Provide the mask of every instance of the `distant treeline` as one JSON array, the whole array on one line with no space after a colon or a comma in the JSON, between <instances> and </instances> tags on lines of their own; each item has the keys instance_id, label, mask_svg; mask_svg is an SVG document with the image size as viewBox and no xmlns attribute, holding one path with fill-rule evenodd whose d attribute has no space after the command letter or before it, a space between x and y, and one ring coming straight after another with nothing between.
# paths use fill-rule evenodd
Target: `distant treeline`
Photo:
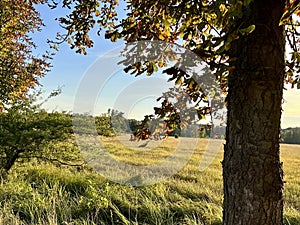
<instances>
[{"instance_id":1,"label":"distant treeline","mask_svg":"<svg viewBox=\"0 0 300 225\"><path fill-rule=\"evenodd\" d=\"M290 128L282 129L281 132L280 137L281 135L281 139L280 139L282 143L293 144L300 144L300 127L296 127L294 128Z\"/></svg>"},{"instance_id":2,"label":"distant treeline","mask_svg":"<svg viewBox=\"0 0 300 225\"><path fill-rule=\"evenodd\" d=\"M108 112L94 117L86 115L72 115L77 119L73 119L73 123L77 124L79 129L76 133L86 133L84 134L92 133L96 131L99 135L108 136L113 136L126 133L130 134L134 134L136 130L140 129L142 122L135 119L128 119L124 117L124 113L117 110L108 110ZM189 125L184 128L179 128L179 127L168 134L169 136L182 137L208 138L212 138L225 139L226 126L218 126L212 127L211 125L199 124L194 123ZM280 135L281 139L281 143L296 144L300 144L300 126L295 128L282 129ZM165 135L162 132L161 135Z\"/></svg>"},{"instance_id":3,"label":"distant treeline","mask_svg":"<svg viewBox=\"0 0 300 225\"><path fill-rule=\"evenodd\" d=\"M112 109L107 112L95 117L84 114L73 114L73 124L76 125L75 128L76 133L92 134L96 132L100 135L107 136L113 136L126 133L131 134L135 134L137 130L142 129L142 122L135 119L128 119L124 117L124 113L117 110ZM221 126L212 127L211 125L198 124L194 123L186 126L185 128L178 128L169 133L168 132L168 136L183 137L208 138L216 138L223 139L225 136L225 127ZM163 126L158 126L158 132L153 126L150 121L149 129L149 133L157 133L161 136L165 135Z\"/></svg>"}]
</instances>

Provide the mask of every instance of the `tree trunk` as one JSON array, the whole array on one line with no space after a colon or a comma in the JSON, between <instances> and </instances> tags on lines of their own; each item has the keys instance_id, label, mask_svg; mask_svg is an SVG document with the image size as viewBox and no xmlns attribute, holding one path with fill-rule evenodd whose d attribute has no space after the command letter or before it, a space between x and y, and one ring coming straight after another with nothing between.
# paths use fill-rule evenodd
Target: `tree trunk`
<instances>
[{"instance_id":1,"label":"tree trunk","mask_svg":"<svg viewBox=\"0 0 300 225\"><path fill-rule=\"evenodd\" d=\"M1 160L0 161L0 180L3 179L5 179L9 171L13 166L17 160L19 156L19 152L17 151L14 151L10 152L6 152L6 157Z\"/></svg>"},{"instance_id":2,"label":"tree trunk","mask_svg":"<svg viewBox=\"0 0 300 225\"><path fill-rule=\"evenodd\" d=\"M255 23L256 29L252 33L242 37L232 43L230 57L235 68L229 75L228 86L228 116L223 166L224 192L224 202L223 225L283 225L283 204L282 195L283 183L282 178L283 174L279 154L279 140L282 94L283 90L285 40L283 27L279 27L279 21L283 12L285 0L254 0L249 6L243 10L243 16L238 25L243 28Z\"/></svg>"}]
</instances>

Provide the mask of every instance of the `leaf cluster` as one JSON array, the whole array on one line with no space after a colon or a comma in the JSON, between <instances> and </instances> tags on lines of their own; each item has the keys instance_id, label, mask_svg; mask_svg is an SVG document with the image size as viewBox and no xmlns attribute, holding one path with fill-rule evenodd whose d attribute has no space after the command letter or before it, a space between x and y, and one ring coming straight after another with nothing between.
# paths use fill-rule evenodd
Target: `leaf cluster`
<instances>
[{"instance_id":1,"label":"leaf cluster","mask_svg":"<svg viewBox=\"0 0 300 225\"><path fill-rule=\"evenodd\" d=\"M117 15L116 8L118 4L118 0L109 1L105 0L77 0L73 1L69 0L62 0L61 3L61 7L68 9L70 9L70 13L63 17L57 18L61 26L66 30L65 34L57 33L57 40L53 41L49 41L52 45L52 47L56 48L56 45L62 43L66 41L70 45L71 49L75 49L76 53L86 54L86 48L93 47L94 42L92 40L90 36L90 30L91 32L97 23L98 27L99 27L97 32L99 35L103 28L112 27L114 26L114 22L118 20ZM54 0L49 0L48 3L49 7L53 9L60 6L60 3Z\"/></svg>"}]
</instances>

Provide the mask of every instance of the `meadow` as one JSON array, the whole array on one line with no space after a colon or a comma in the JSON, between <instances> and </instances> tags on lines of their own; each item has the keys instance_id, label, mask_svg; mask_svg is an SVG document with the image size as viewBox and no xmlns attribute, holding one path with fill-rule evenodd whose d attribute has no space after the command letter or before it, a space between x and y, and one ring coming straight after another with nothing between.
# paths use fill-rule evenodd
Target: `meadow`
<instances>
[{"instance_id":1,"label":"meadow","mask_svg":"<svg viewBox=\"0 0 300 225\"><path fill-rule=\"evenodd\" d=\"M21 163L14 167L7 179L0 184L0 225L8 225L34 224L41 225L60 225L124 224L128 225L151 224L220 225L222 221L222 149L220 149L213 161L205 171L199 171L199 163L203 157L208 141L207 139L199 139L192 155L181 170L168 178L155 184L136 186L118 184L107 179L90 167L98 168L92 162L83 168L77 167L56 166L36 161ZM177 139L170 137L162 141L155 141L129 142L127 137L101 137L101 143L111 153L115 159L129 164L141 166L149 165L162 161L173 154L178 145L184 138ZM286 225L300 225L300 145L293 145L281 144L281 155L285 174L284 178L285 182L284 197L285 204L284 221ZM192 146L184 144L187 152ZM185 138L188 144L192 141ZM146 178L140 177L141 182Z\"/></svg>"}]
</instances>

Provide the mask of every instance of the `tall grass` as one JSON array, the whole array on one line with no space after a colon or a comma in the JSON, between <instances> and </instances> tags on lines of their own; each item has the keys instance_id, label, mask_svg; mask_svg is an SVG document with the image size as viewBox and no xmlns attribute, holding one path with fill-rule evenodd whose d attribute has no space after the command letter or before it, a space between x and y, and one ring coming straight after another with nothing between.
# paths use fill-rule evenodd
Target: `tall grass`
<instances>
[{"instance_id":1,"label":"tall grass","mask_svg":"<svg viewBox=\"0 0 300 225\"><path fill-rule=\"evenodd\" d=\"M199 169L199 162L202 158L207 141L201 139L193 155L182 170L162 182L153 185L137 187L120 185L106 179L90 169L79 170L70 168L60 168L47 164L19 164L0 185L0 225L27 225L31 224L44 225L60 225L125 224L131 225L150 224L164 224L168 225L179 224L192 225L196 224L211 225L220 225L222 221L222 170L221 166L222 152L221 150L211 165L203 173ZM138 165L145 165L160 161L172 154L179 140L170 138L160 143L156 142L150 142L144 147L139 147L143 142L125 144L121 141L114 138L103 138L102 142L114 157L127 163ZM281 145L281 152L285 173L285 211L284 216L285 224L295 225L300 223L300 177L299 173L300 159L300 145Z\"/></svg>"}]
</instances>

